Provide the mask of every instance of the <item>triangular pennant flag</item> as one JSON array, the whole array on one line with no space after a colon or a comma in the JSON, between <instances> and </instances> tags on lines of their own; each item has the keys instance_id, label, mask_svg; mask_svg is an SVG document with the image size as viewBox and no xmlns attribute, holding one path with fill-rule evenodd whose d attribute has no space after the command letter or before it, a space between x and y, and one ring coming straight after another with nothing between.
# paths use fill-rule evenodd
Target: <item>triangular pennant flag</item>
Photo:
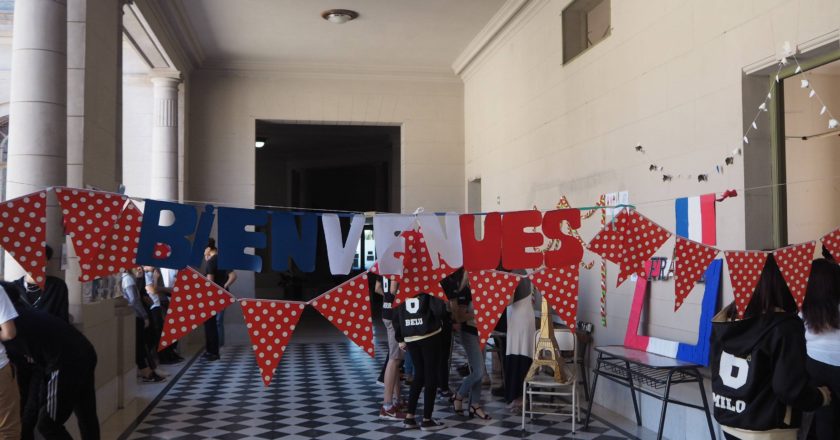
<instances>
[{"instance_id":1,"label":"triangular pennant flag","mask_svg":"<svg viewBox=\"0 0 840 440\"><path fill-rule=\"evenodd\" d=\"M545 268L539 271L532 273L529 277L534 284L540 291L556 313L566 324L571 330L576 328L579 287L579 264L573 264L562 268Z\"/></svg>"},{"instance_id":2,"label":"triangular pennant flag","mask_svg":"<svg viewBox=\"0 0 840 440\"><path fill-rule=\"evenodd\" d=\"M826 235L821 238L821 242L829 252L835 261L840 261L840 227L832 232Z\"/></svg>"},{"instance_id":3,"label":"triangular pennant flag","mask_svg":"<svg viewBox=\"0 0 840 440\"><path fill-rule=\"evenodd\" d=\"M240 299L243 314L262 379L266 387L270 384L277 366L281 360L282 356L306 305L305 303L288 301L252 299Z\"/></svg>"},{"instance_id":4,"label":"triangular pennant flag","mask_svg":"<svg viewBox=\"0 0 840 440\"><path fill-rule=\"evenodd\" d=\"M675 312L680 308L684 301L703 274L711 262L719 252L717 249L677 236L674 257L676 261L675 276Z\"/></svg>"},{"instance_id":5,"label":"triangular pennant flag","mask_svg":"<svg viewBox=\"0 0 840 440\"><path fill-rule=\"evenodd\" d=\"M95 258L91 261L80 261L81 270L80 281L85 282L104 277L120 272L129 270L136 266L136 254L142 222L142 212L130 200L126 207L105 236L101 247L97 250Z\"/></svg>"},{"instance_id":6,"label":"triangular pennant flag","mask_svg":"<svg viewBox=\"0 0 840 440\"><path fill-rule=\"evenodd\" d=\"M645 276L644 264L671 236L671 233L657 224L635 211L629 211L624 227L625 252L620 264L621 270L617 280L617 285L621 285L624 281L632 275Z\"/></svg>"},{"instance_id":7,"label":"triangular pennant flag","mask_svg":"<svg viewBox=\"0 0 840 440\"><path fill-rule=\"evenodd\" d=\"M622 209L612 222L605 225L587 245L588 249L606 260L620 265L622 263L625 251L625 226L628 216L628 209Z\"/></svg>"},{"instance_id":8,"label":"triangular pennant flag","mask_svg":"<svg viewBox=\"0 0 840 440\"><path fill-rule=\"evenodd\" d=\"M172 292L169 309L164 321L164 325L159 344L158 351L166 348L230 305L235 301L233 295L198 273L195 269L188 267L179 271Z\"/></svg>"},{"instance_id":9,"label":"triangular pennant flag","mask_svg":"<svg viewBox=\"0 0 840 440\"><path fill-rule=\"evenodd\" d=\"M735 304L738 312L739 318L743 318L744 314L753 294L762 272L767 257L767 253L762 251L725 251L724 254L729 270L729 274L735 299Z\"/></svg>"},{"instance_id":10,"label":"triangular pennant flag","mask_svg":"<svg viewBox=\"0 0 840 440\"><path fill-rule=\"evenodd\" d=\"M309 303L357 345L372 357L374 356L374 347L369 292L367 273L362 273L317 297Z\"/></svg>"},{"instance_id":11,"label":"triangular pennant flag","mask_svg":"<svg viewBox=\"0 0 840 440\"><path fill-rule=\"evenodd\" d=\"M810 275L816 244L815 240L810 242L786 247L774 251L773 255L793 297L796 301L797 307L801 309L806 294L808 279Z\"/></svg>"},{"instance_id":12,"label":"triangular pennant flag","mask_svg":"<svg viewBox=\"0 0 840 440\"><path fill-rule=\"evenodd\" d=\"M403 260L403 273L400 286L397 292L392 307L397 307L405 300L423 293L448 301L447 297L440 284L442 280L453 273L457 269L451 268L441 257L439 267L434 267L422 232L413 230L403 232L406 248Z\"/></svg>"},{"instance_id":13,"label":"triangular pennant flag","mask_svg":"<svg viewBox=\"0 0 840 440\"><path fill-rule=\"evenodd\" d=\"M472 299L475 311L475 321L479 336L480 346L482 350L499 320L509 304L521 277L515 274L491 270L482 270L470 273L470 286L472 293Z\"/></svg>"},{"instance_id":14,"label":"triangular pennant flag","mask_svg":"<svg viewBox=\"0 0 840 440\"><path fill-rule=\"evenodd\" d=\"M0 247L10 254L25 271L29 273L38 285L44 288L46 259L45 249L46 243L46 191L41 191L0 203Z\"/></svg>"},{"instance_id":15,"label":"triangular pennant flag","mask_svg":"<svg viewBox=\"0 0 840 440\"><path fill-rule=\"evenodd\" d=\"M55 189L56 196L62 211L64 227L66 232L70 237L76 254L81 262L89 262L94 260L105 240L106 236L121 213L127 197L123 195L107 192L60 187Z\"/></svg>"}]
</instances>

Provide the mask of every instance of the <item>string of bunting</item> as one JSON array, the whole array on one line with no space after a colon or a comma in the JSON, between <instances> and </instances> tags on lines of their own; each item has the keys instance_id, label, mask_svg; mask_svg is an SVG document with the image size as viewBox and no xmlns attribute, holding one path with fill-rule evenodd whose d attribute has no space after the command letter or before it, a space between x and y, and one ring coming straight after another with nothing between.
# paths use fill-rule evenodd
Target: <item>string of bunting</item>
<instances>
[{"instance_id":1,"label":"string of bunting","mask_svg":"<svg viewBox=\"0 0 840 440\"><path fill-rule=\"evenodd\" d=\"M58 192L66 229L77 252L89 249L80 277L87 280L115 274L143 264L174 267L163 263L185 253L188 264L180 266L158 349L164 349L237 301L241 304L263 383L268 386L304 308L309 304L371 357L374 353L368 272L362 272L308 302L238 299L193 269L201 259L201 231L211 229L213 216L197 218L195 207L146 199L143 212L129 199L99 191L63 188ZM445 299L439 282L454 272L457 266L447 261L461 261L470 278L480 339L485 344L523 276L494 270L501 262L510 269L531 268L528 278L539 288L556 313L572 329L577 319L580 262L583 258L583 244L571 235L558 233L564 221L575 229L580 225L580 210L564 209L542 213L535 210L486 214L483 240L474 239L474 215L447 215L446 224L464 227L464 236L418 215L405 220L394 216L401 229L383 231L394 239L387 247L399 264L390 274L383 270L384 253L370 271L400 279L402 287L397 295L401 301L425 292ZM602 216L603 227L584 247L619 266L617 286L632 276L645 276L645 264L674 234L633 209L623 207L608 224ZM0 204L0 244L33 275L43 274L47 191L40 191ZM676 263L675 310L679 308L719 250L678 236L674 252ZM724 251L738 311L743 315L770 251ZM798 306L802 305L817 241L810 241L771 251ZM191 212L195 231L192 247L184 236L184 243L146 236L149 223L160 228L160 214L164 209L175 213L174 226ZM840 227L818 240L836 258L840 258ZM564 241L559 248L527 253L537 239L541 244L546 237ZM302 241L307 232L292 224L291 231L272 230L287 239ZM355 242L339 239L327 248L355 251ZM236 236L238 248L261 246L248 236ZM284 255L295 262L308 256L290 247ZM542 222L542 232L527 232L535 222ZM219 224L232 221L219 209ZM229 241L220 225L219 244ZM602 276L602 299L607 284ZM152 252L143 257L143 246ZM236 209L237 215L250 210ZM204 213L213 213L211 206Z\"/></svg>"}]
</instances>

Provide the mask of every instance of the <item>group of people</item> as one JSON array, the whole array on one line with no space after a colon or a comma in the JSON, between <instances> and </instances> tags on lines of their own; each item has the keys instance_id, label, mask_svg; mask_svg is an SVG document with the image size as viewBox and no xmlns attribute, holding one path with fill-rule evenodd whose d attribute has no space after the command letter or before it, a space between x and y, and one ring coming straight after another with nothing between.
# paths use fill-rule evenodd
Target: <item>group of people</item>
<instances>
[{"instance_id":1,"label":"group of people","mask_svg":"<svg viewBox=\"0 0 840 440\"><path fill-rule=\"evenodd\" d=\"M380 378L384 386L383 401L379 413L380 420L403 421L404 428L431 431L442 429L444 425L433 417L435 401L439 399L449 403L457 415L487 420L492 418L481 405L482 386L486 381L485 353L480 344L475 318L475 312L467 273L461 269L442 281L441 285L449 300L445 301L425 293L407 299L395 308L391 308L400 285L398 279L375 275L374 291L383 297L382 318L387 333L388 353ZM524 278L517 288L512 303L498 328L507 327L506 357L498 362L504 365L504 385L497 388L512 409L520 405L522 384L531 361L533 341L534 329L534 316L531 284ZM467 364L462 382L454 392L450 388L453 341L456 335L466 355ZM409 384L408 399L404 402L401 391L401 366ZM422 420L418 421L415 416L422 391L423 398Z\"/></svg>"},{"instance_id":2,"label":"group of people","mask_svg":"<svg viewBox=\"0 0 840 440\"><path fill-rule=\"evenodd\" d=\"M834 440L840 438L840 406L837 399L840 392L840 267L824 249L824 258L813 261L804 301L800 312L773 256L769 254L756 288L743 316L739 316L734 302L725 308L713 319L712 336L712 386L716 418L727 439L748 440L758 439L777 440L793 440L799 438Z\"/></svg>"}]
</instances>

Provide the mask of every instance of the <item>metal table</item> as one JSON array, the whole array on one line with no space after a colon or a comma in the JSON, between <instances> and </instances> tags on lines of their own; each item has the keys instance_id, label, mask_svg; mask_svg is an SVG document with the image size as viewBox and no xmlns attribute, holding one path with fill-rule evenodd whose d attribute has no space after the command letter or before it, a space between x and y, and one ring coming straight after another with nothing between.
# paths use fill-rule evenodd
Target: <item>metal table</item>
<instances>
[{"instance_id":1,"label":"metal table","mask_svg":"<svg viewBox=\"0 0 840 440\"><path fill-rule=\"evenodd\" d=\"M597 383L600 376L629 388L631 393L637 425L641 426L641 416L636 395L637 391L663 401L657 435L657 439L661 439L664 425L667 407L669 403L703 410L707 420L711 439L715 440L714 428L702 377L699 371L700 365L622 346L603 346L593 348L598 354L590 395L584 429L588 428ZM699 388L702 406L674 399L669 395L673 384L697 383ZM664 388L662 395L657 391Z\"/></svg>"}]
</instances>

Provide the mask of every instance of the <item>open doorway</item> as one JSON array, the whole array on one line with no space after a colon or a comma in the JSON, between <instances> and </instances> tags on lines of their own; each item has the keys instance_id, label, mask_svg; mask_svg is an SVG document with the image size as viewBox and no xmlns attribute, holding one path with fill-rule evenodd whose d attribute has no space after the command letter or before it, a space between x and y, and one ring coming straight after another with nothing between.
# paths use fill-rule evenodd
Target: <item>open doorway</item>
<instances>
[{"instance_id":1,"label":"open doorway","mask_svg":"<svg viewBox=\"0 0 840 440\"><path fill-rule=\"evenodd\" d=\"M255 207L276 210L294 210L298 208L328 211L377 212L399 212L400 208L400 126L360 126L303 124L278 121L257 120L255 132L255 174L256 180ZM323 236L319 232L315 272L301 273L293 264L289 272L277 273L268 270L255 275L256 298L308 300L338 284L348 276L334 276L330 273ZM358 249L351 276L368 268L376 258L373 252L372 226L368 224ZM270 267L270 252L263 249L260 253L266 267ZM341 218L344 233L349 232L349 218Z\"/></svg>"}]
</instances>

